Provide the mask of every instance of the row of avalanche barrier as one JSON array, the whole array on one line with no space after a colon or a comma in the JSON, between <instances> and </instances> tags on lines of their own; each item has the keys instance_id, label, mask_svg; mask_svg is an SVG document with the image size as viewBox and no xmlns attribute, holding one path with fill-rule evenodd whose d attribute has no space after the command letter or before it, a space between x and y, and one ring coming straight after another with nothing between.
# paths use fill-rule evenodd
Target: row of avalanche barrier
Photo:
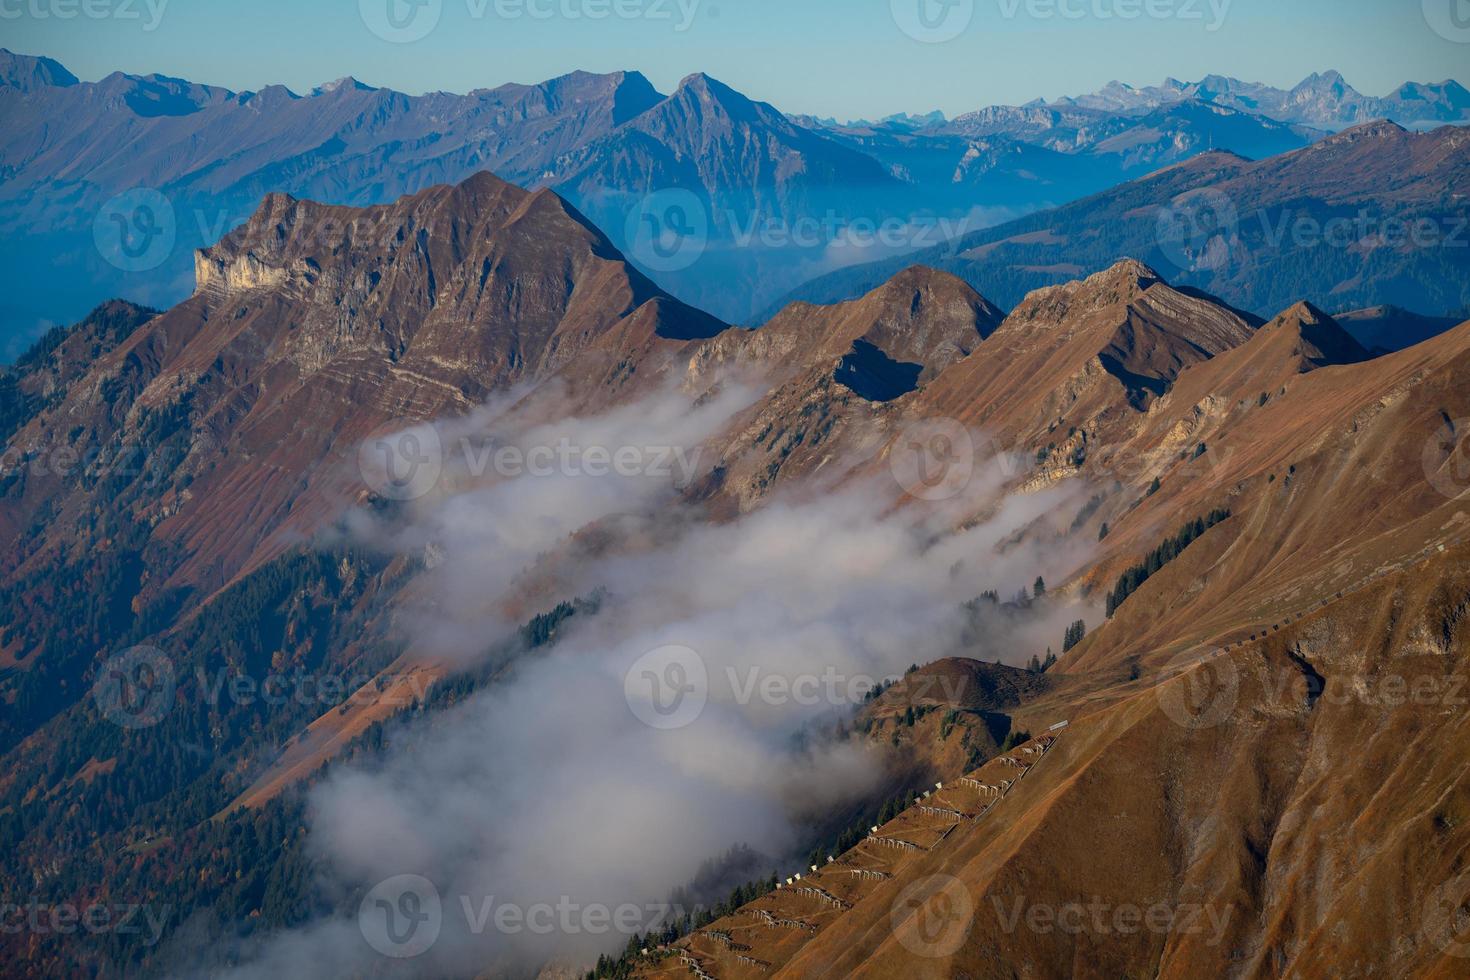
<instances>
[{"instance_id":1,"label":"row of avalanche barrier","mask_svg":"<svg viewBox=\"0 0 1470 980\"><path fill-rule=\"evenodd\" d=\"M872 889L894 878L897 867L914 855L935 851L959 826L980 821L997 806L1054 746L1068 722L1061 722L1041 736L985 763L980 769L959 779L949 788L942 781L885 825L872 827L868 836L846 853L777 882L776 889L737 912L717 928L706 928L681 941L680 960L699 980L718 980L711 974L720 962L737 975L768 972L773 966L765 957L785 961L793 953L788 938L760 938L770 931L816 934L824 925L849 910ZM978 811L953 796L981 796L983 804ZM773 944L782 952L779 957L765 951ZM916 834L929 840L924 842L908 839ZM700 950L688 948L701 939Z\"/></svg>"}]
</instances>

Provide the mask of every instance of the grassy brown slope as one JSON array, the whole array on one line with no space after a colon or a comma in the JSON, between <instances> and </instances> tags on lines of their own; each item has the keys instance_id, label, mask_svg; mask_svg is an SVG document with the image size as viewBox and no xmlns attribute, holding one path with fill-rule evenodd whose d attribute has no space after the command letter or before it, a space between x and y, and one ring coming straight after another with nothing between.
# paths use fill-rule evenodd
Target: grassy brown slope
<instances>
[{"instance_id":1,"label":"grassy brown slope","mask_svg":"<svg viewBox=\"0 0 1470 980\"><path fill-rule=\"evenodd\" d=\"M960 825L940 844L892 863L892 878L874 884L843 911L776 899L767 904L789 916L804 913L818 931L763 947L766 928L744 930L775 976L998 977L1458 975L1424 906L1441 883L1458 881L1470 852L1470 806L1465 711L1449 685L1470 674L1470 546L1437 556L1329 606L1271 637L1216 658L1192 672L1153 676L1149 687L1072 723L1055 747L989 816ZM1087 911L1084 928L1068 931L1027 916L1033 908L1058 909L1092 903L1107 909L1100 929ZM1115 919L1116 909L1155 908L1176 916L1167 928L1137 928L1137 919ZM688 943L718 976L744 976L698 937ZM1399 685L1438 695L1416 704L1379 696ZM879 832L917 834L925 816L904 816ZM1191 699L1203 672L1215 679L1202 700ZM963 912L948 934L940 912ZM1312 672L1326 679L1325 693L1308 685Z\"/></svg>"},{"instance_id":2,"label":"grassy brown slope","mask_svg":"<svg viewBox=\"0 0 1470 980\"><path fill-rule=\"evenodd\" d=\"M1441 920L1429 904L1445 885L1470 885L1470 790L1466 708L1470 696L1470 521L1448 465L1448 420L1470 417L1470 323L1417 348L1369 363L1318 367L1302 344L1312 311L1302 309L1235 349L1190 370L1134 424L1134 447L1155 451L1193 405L1212 398L1233 407L1225 417L1208 418L1209 453L1188 461L1163 452L1162 489L1123 516L1101 568L1125 566L1188 519L1223 505L1235 512L1145 584L1062 665L1068 671L1015 713L1021 722L1072 716L1073 726L1046 764L982 824L961 826L932 850L913 857L847 910L811 908L816 933L770 961L775 976L971 977L1056 976L1457 976L1458 890ZM1126 934L1094 926L1071 932L1007 921L1019 902L1023 911L1099 902L1108 909L1201 911L1200 921ZM906 893L937 875L956 880L972 911L957 949L914 951L929 904L908 908ZM1280 382L1263 404L1249 392L1264 376ZM930 898L954 910L949 886Z\"/></svg>"},{"instance_id":3,"label":"grassy brown slope","mask_svg":"<svg viewBox=\"0 0 1470 980\"><path fill-rule=\"evenodd\" d=\"M558 376L603 387L614 370L715 334L723 324L670 298L624 261L603 235L550 191L528 193L483 172L455 187L437 186L378 208L333 207L271 194L249 221L197 255L195 295L145 325L97 360L54 408L33 420L15 438L23 446L130 444L151 415L177 416L190 435L187 456L161 476L191 483L180 494L149 500L130 518L150 528L150 541L181 556L149 579L145 603L168 586L194 586L210 592L330 522L361 488L354 462L358 446L387 422L461 415L513 383ZM96 501L83 490L56 479L35 479L0 507L18 528L43 507L53 508L55 529L24 565L5 563L5 574L25 574L75 540L74 526Z\"/></svg>"},{"instance_id":4,"label":"grassy brown slope","mask_svg":"<svg viewBox=\"0 0 1470 980\"><path fill-rule=\"evenodd\" d=\"M1118 665L1138 650L1162 651L1198 643L1232 643L1310 611L1319 602L1419 559L1429 550L1470 535L1470 517L1459 502L1430 481L1454 481L1437 447L1446 420L1470 416L1470 323L1417 348L1362 364L1323 368L1297 378L1262 406L1247 398L1247 407L1197 434L1210 447L1202 458L1172 464L1162 475L1162 489L1117 524L1104 568L1114 571L1143 554L1184 520L1223 506L1235 512L1230 522L1210 531L1128 600L1108 628L1091 635L1065 665L1067 670L1084 672ZM1193 393L1185 390L1184 381L1133 442L1138 449L1158 440ZM1250 383L1215 389L1220 400L1237 405Z\"/></svg>"},{"instance_id":5,"label":"grassy brown slope","mask_svg":"<svg viewBox=\"0 0 1470 980\"><path fill-rule=\"evenodd\" d=\"M1252 322L1221 306L1174 290L1143 264L1122 262L1086 280L1037 291L1028 296L976 353L943 375L913 408L917 413L951 417L1006 441L1046 434L1057 421L1079 428L1089 427L1105 438L1112 433L1114 419L1128 419L1135 411L1128 406L1147 405L1185 368L1247 342L1252 335Z\"/></svg>"}]
</instances>

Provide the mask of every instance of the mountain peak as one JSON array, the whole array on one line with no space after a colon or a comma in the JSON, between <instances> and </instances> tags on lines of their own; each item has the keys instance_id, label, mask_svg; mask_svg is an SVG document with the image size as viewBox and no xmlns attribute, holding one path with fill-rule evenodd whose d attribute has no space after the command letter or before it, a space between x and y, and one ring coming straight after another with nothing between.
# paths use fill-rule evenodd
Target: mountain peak
<instances>
[{"instance_id":1,"label":"mountain peak","mask_svg":"<svg viewBox=\"0 0 1470 980\"><path fill-rule=\"evenodd\" d=\"M1313 90L1336 89L1346 90L1352 88L1347 83L1341 73L1335 70L1329 70L1325 72L1314 72L1295 87L1299 90Z\"/></svg>"},{"instance_id":2,"label":"mountain peak","mask_svg":"<svg viewBox=\"0 0 1470 980\"><path fill-rule=\"evenodd\" d=\"M621 70L606 74L577 70L548 80L532 87L541 89L560 98L574 100L592 97L606 91L620 92L625 90L653 96L655 101L664 98L641 72L634 70Z\"/></svg>"},{"instance_id":3,"label":"mountain peak","mask_svg":"<svg viewBox=\"0 0 1470 980\"><path fill-rule=\"evenodd\" d=\"M706 96L721 102L751 103L747 97L724 83L703 72L698 72L687 76L680 81L676 95L680 92L688 92L702 97Z\"/></svg>"},{"instance_id":4,"label":"mountain peak","mask_svg":"<svg viewBox=\"0 0 1470 980\"><path fill-rule=\"evenodd\" d=\"M756 334L781 339L779 347L795 357L839 358L835 380L869 401L888 402L932 380L948 366L968 355L999 326L1004 314L963 281L950 273L918 265L906 268L862 297L833 305L794 303L784 309Z\"/></svg>"},{"instance_id":5,"label":"mountain peak","mask_svg":"<svg viewBox=\"0 0 1470 980\"><path fill-rule=\"evenodd\" d=\"M1390 95L1388 99L1404 103L1417 104L1435 118L1450 121L1463 114L1470 106L1470 91L1452 78L1436 83L1406 82Z\"/></svg>"},{"instance_id":6,"label":"mountain peak","mask_svg":"<svg viewBox=\"0 0 1470 980\"><path fill-rule=\"evenodd\" d=\"M645 75L638 71L618 71L612 75L613 111L615 125L620 125L650 109L666 98Z\"/></svg>"},{"instance_id":7,"label":"mountain peak","mask_svg":"<svg viewBox=\"0 0 1470 980\"><path fill-rule=\"evenodd\" d=\"M1291 306L1277 317L1277 322L1297 322L1310 325L1325 322L1333 318L1307 300L1301 300Z\"/></svg>"},{"instance_id":8,"label":"mountain peak","mask_svg":"<svg viewBox=\"0 0 1470 980\"><path fill-rule=\"evenodd\" d=\"M678 90L690 89L696 91L721 90L732 91L725 85L704 72L696 72L683 77L678 86Z\"/></svg>"},{"instance_id":9,"label":"mountain peak","mask_svg":"<svg viewBox=\"0 0 1470 980\"><path fill-rule=\"evenodd\" d=\"M330 94L342 91L364 91L369 92L378 91L377 87L368 85L351 76L344 76L335 80L323 84L313 89L311 95L319 95Z\"/></svg>"},{"instance_id":10,"label":"mountain peak","mask_svg":"<svg viewBox=\"0 0 1470 980\"><path fill-rule=\"evenodd\" d=\"M697 109L700 116L712 112L742 122L754 122L766 114L762 112L763 105L752 100L736 90L704 73L695 73L683 79L675 92L668 100L671 104L685 107L686 111ZM778 113L770 109L770 118L785 118Z\"/></svg>"},{"instance_id":11,"label":"mountain peak","mask_svg":"<svg viewBox=\"0 0 1470 980\"><path fill-rule=\"evenodd\" d=\"M390 203L359 208L318 203L278 193L268 195L252 219L196 254L195 308L206 309L214 302L298 304L294 315L268 321L272 331L284 321L306 326L302 338L317 330L335 331L336 309L348 296L360 323L375 323L402 348L397 356L425 357L442 365L452 361L469 372L451 387L476 389L528 373L553 370L598 343L644 347L658 338L680 342L717 334L726 325L671 298L630 265L604 235L549 188L527 191L483 170L454 185L438 184ZM293 229L329 228L331 235L293 233Z\"/></svg>"},{"instance_id":12,"label":"mountain peak","mask_svg":"<svg viewBox=\"0 0 1470 980\"><path fill-rule=\"evenodd\" d=\"M1351 127L1321 141L1317 146L1339 145L1354 143L1364 139L1399 139L1409 135L1409 131L1395 122L1385 119L1376 119Z\"/></svg>"},{"instance_id":13,"label":"mountain peak","mask_svg":"<svg viewBox=\"0 0 1470 980\"><path fill-rule=\"evenodd\" d=\"M871 302L882 309L882 319L911 326L916 322L938 316L954 317L955 311L962 310L959 318L971 321L980 338L989 337L1004 318L1004 314L964 280L950 273L924 265L912 265L902 270L882 285L857 302Z\"/></svg>"},{"instance_id":14,"label":"mountain peak","mask_svg":"<svg viewBox=\"0 0 1470 980\"><path fill-rule=\"evenodd\" d=\"M653 84L640 70L620 70L611 75L617 86L628 85L657 91Z\"/></svg>"},{"instance_id":15,"label":"mountain peak","mask_svg":"<svg viewBox=\"0 0 1470 980\"><path fill-rule=\"evenodd\" d=\"M1108 268L1088 278L1086 283L1100 286L1124 284L1144 289L1164 280L1157 272L1143 262L1133 258L1124 258Z\"/></svg>"},{"instance_id":16,"label":"mountain peak","mask_svg":"<svg viewBox=\"0 0 1470 980\"><path fill-rule=\"evenodd\" d=\"M1325 366L1358 363L1372 356L1355 338L1332 317L1308 301L1303 300L1294 304L1261 329L1262 343L1273 334L1285 331L1292 339L1291 355L1298 363L1298 370L1305 371Z\"/></svg>"},{"instance_id":17,"label":"mountain peak","mask_svg":"<svg viewBox=\"0 0 1470 980\"><path fill-rule=\"evenodd\" d=\"M69 87L79 83L79 79L58 62L50 58L18 54L0 47L0 87L10 87L27 93L43 87Z\"/></svg>"}]
</instances>

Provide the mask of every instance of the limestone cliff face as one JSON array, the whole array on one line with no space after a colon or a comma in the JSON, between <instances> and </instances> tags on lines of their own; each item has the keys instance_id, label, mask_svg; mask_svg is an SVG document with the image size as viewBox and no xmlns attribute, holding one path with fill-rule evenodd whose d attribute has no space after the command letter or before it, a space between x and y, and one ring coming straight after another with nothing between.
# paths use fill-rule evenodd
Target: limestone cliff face
<instances>
[{"instance_id":1,"label":"limestone cliff face","mask_svg":"<svg viewBox=\"0 0 1470 980\"><path fill-rule=\"evenodd\" d=\"M195 257L195 294L210 293L216 295L253 289L281 286L287 281L290 270L268 266L258 258L249 254L228 259L215 256L207 249L197 251Z\"/></svg>"}]
</instances>

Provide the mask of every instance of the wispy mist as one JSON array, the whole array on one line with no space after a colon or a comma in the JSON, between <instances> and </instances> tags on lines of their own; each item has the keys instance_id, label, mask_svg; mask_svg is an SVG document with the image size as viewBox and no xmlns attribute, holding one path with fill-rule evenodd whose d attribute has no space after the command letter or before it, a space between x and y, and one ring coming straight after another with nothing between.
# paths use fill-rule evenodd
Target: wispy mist
<instances>
[{"instance_id":1,"label":"wispy mist","mask_svg":"<svg viewBox=\"0 0 1470 980\"><path fill-rule=\"evenodd\" d=\"M1079 496L1067 488L1005 498L1006 466L981 466L963 495L942 505L899 505L900 489L885 473L856 481L819 499L776 498L744 517L713 523L660 479L575 475L442 481L444 487L405 508L398 524L359 523L380 544L436 555L403 618L416 654L467 660L513 628L529 589L542 611L560 598L600 594L599 612L570 620L551 651L518 662L511 677L397 739L380 764L342 767L311 793L311 840L336 886L362 889L407 873L430 880L442 903L442 926L433 945L411 960L393 961L373 950L353 923L326 922L268 942L242 976L278 976L282 957L329 955L335 971L422 975L532 972L547 961L581 962L625 945L628 931L591 929L575 911L549 931L501 927L485 914L499 907L639 908L638 933L666 923L665 901L709 860L742 843L787 862L800 849L812 818L873 792L882 774L878 755L859 742L831 737L834 721L852 716L871 683L944 656L963 655L1021 663L1056 639L1077 610L1051 606L1015 632L995 629L976 638L964 604L988 589L1008 595L1040 574L1060 580L1087 555L1060 543ZM494 409L445 429L446 440L498 426L503 443L523 446L565 439L579 445L699 447L754 396L732 388L695 405L682 393L664 392L603 416L521 426L509 424L520 410ZM655 688L667 678L698 703L666 724L642 710L636 694L645 670ZM963 514L988 515L956 531Z\"/></svg>"}]
</instances>

